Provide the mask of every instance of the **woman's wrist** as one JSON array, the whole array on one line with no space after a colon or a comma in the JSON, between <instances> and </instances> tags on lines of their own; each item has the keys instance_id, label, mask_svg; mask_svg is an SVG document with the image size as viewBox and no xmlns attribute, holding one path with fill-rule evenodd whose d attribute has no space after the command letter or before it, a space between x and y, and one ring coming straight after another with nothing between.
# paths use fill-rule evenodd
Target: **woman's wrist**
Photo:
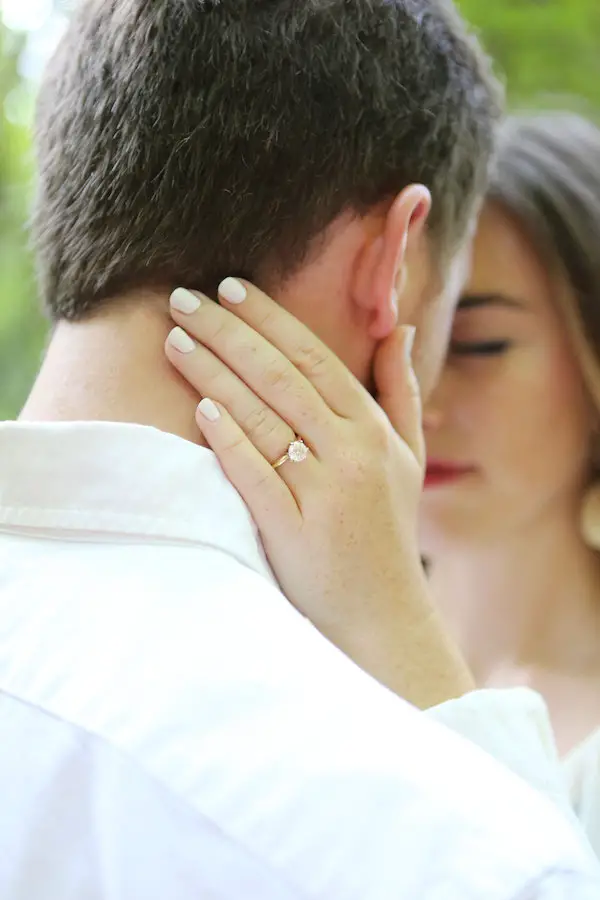
<instances>
[{"instance_id":1,"label":"woman's wrist","mask_svg":"<svg viewBox=\"0 0 600 900\"><path fill-rule=\"evenodd\" d=\"M321 628L329 639L364 670L395 693L420 709L426 709L468 693L475 688L474 680L463 657L432 603L426 578L420 570L409 578L403 577L401 589L390 591L389 583L378 595L364 604L365 614L362 621L354 614L350 620Z\"/></svg>"}]
</instances>

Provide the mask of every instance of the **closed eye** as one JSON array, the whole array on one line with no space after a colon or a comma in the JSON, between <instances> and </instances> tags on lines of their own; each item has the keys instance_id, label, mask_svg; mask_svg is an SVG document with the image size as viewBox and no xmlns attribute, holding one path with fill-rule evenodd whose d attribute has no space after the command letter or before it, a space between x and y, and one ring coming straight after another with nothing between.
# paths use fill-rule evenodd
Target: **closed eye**
<instances>
[{"instance_id":1,"label":"closed eye","mask_svg":"<svg viewBox=\"0 0 600 900\"><path fill-rule=\"evenodd\" d=\"M507 340L496 340L492 341L473 342L459 341L452 341L450 348L451 355L459 356L475 355L486 356L500 355L508 350L511 342Z\"/></svg>"}]
</instances>

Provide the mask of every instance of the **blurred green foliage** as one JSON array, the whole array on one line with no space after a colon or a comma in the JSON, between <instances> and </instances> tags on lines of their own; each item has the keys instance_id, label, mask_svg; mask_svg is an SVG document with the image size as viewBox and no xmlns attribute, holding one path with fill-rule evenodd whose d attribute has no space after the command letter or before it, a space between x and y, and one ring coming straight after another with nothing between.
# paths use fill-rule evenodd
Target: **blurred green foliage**
<instances>
[{"instance_id":1,"label":"blurred green foliage","mask_svg":"<svg viewBox=\"0 0 600 900\"><path fill-rule=\"evenodd\" d=\"M498 70L506 76L510 103L519 106L568 106L595 113L600 107L600 2L596 0L458 0L458 5L466 19L476 26L489 52L497 62Z\"/></svg>"},{"instance_id":2,"label":"blurred green foliage","mask_svg":"<svg viewBox=\"0 0 600 900\"><path fill-rule=\"evenodd\" d=\"M26 220L30 194L31 170L29 121L33 90L19 75L18 64L25 38L2 27L0 31L0 419L14 415L25 396L39 361L45 328L36 304L31 262L27 244Z\"/></svg>"},{"instance_id":3,"label":"blurred green foliage","mask_svg":"<svg viewBox=\"0 0 600 900\"><path fill-rule=\"evenodd\" d=\"M478 29L500 72L505 74L511 104L521 106L573 106L594 115L600 108L600 0L457 0L462 12ZM0 419L15 415L27 392L40 360L45 334L44 321L37 308L31 258L27 248L26 218L31 195L30 128L34 86L22 78L18 65L26 36L11 32L0 22Z\"/></svg>"}]
</instances>

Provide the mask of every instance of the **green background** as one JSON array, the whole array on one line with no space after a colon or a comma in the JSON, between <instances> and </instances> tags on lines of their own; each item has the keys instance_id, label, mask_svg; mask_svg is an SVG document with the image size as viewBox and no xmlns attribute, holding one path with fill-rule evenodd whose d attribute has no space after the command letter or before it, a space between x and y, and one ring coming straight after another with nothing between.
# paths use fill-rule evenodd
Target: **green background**
<instances>
[{"instance_id":1,"label":"green background","mask_svg":"<svg viewBox=\"0 0 600 900\"><path fill-rule=\"evenodd\" d=\"M510 102L514 106L530 108L536 106L575 108L595 116L600 107L600 0L463 0L458 4L464 14L478 29L500 72L505 75ZM10 30L0 22L0 419L14 416L25 397L41 358L46 328L44 321L37 309L31 259L27 246L26 220L31 188L30 125L35 84L20 74L19 62L27 35Z\"/></svg>"}]
</instances>

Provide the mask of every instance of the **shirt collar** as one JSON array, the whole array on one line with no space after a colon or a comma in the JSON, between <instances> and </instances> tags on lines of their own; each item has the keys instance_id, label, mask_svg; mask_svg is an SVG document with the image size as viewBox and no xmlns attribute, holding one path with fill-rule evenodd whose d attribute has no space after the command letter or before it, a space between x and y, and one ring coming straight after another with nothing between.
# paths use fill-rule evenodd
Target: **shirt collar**
<instances>
[{"instance_id":1,"label":"shirt collar","mask_svg":"<svg viewBox=\"0 0 600 900\"><path fill-rule=\"evenodd\" d=\"M0 423L0 528L82 539L125 540L140 539L208 545L226 552L259 573L272 577L258 535L248 509L223 473L213 452L174 436L146 426L103 422L61 423Z\"/></svg>"}]
</instances>

